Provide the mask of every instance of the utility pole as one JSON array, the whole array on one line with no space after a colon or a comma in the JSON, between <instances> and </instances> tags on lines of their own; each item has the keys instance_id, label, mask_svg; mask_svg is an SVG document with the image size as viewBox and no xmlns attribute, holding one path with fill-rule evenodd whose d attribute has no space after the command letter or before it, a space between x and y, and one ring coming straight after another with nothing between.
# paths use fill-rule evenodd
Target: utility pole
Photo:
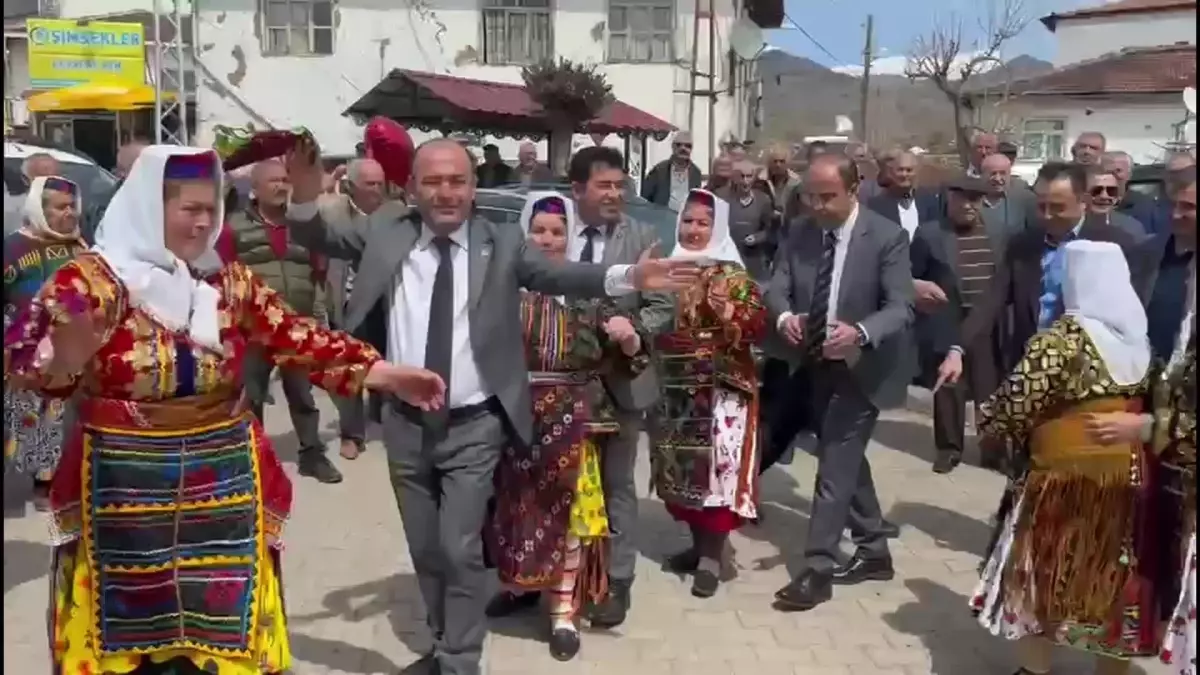
<instances>
[{"instance_id":1,"label":"utility pole","mask_svg":"<svg viewBox=\"0 0 1200 675\"><path fill-rule=\"evenodd\" d=\"M688 107L688 126L687 131L690 133L694 127L695 117L695 96L698 73L698 68L701 0L694 0L693 24L688 94L689 94Z\"/></svg>"},{"instance_id":2,"label":"utility pole","mask_svg":"<svg viewBox=\"0 0 1200 675\"><path fill-rule=\"evenodd\" d=\"M870 96L870 83L871 69L874 58L874 34L873 15L869 14L866 19L865 30L865 44L863 54L863 70L861 84L860 119L860 140L869 144L869 118Z\"/></svg>"},{"instance_id":3,"label":"utility pole","mask_svg":"<svg viewBox=\"0 0 1200 675\"><path fill-rule=\"evenodd\" d=\"M716 51L715 0L708 0L708 65L707 69L709 86L708 97L708 161L710 168L717 155L715 124L715 115L717 99L716 62Z\"/></svg>"}]
</instances>

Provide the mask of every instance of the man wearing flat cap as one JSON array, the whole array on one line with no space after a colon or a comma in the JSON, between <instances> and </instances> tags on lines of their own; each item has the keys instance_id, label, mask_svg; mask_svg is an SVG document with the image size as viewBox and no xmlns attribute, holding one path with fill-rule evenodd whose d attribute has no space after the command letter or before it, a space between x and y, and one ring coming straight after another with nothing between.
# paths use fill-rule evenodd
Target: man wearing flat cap
<instances>
[{"instance_id":1,"label":"man wearing flat cap","mask_svg":"<svg viewBox=\"0 0 1200 675\"><path fill-rule=\"evenodd\" d=\"M981 344L962 344L961 326L982 295L989 289L996 266L1007 243L1005 233L988 227L982 217L983 205L989 187L984 179L963 174L948 181L945 186L947 207L942 218L921 223L914 233L910 248L914 285L918 300L915 333L919 370L918 383L934 390L934 431L937 454L933 467L936 473L949 473L961 462L965 440L965 408L968 400L979 402L996 388L1001 376L990 334L976 341ZM949 382L943 367L948 361L964 364L962 377Z\"/></svg>"}]
</instances>

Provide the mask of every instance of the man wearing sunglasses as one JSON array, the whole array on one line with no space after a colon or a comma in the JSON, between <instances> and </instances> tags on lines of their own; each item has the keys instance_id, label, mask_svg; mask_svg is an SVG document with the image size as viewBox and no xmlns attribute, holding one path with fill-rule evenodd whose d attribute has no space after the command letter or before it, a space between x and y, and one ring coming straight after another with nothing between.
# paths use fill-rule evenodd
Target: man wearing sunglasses
<instances>
[{"instance_id":1,"label":"man wearing sunglasses","mask_svg":"<svg viewBox=\"0 0 1200 675\"><path fill-rule=\"evenodd\" d=\"M642 197L649 201L678 211L691 190L700 187L703 177L700 168L690 160L693 146L691 133L685 131L679 131L672 140L672 156L654 166L644 179L642 187Z\"/></svg>"},{"instance_id":2,"label":"man wearing sunglasses","mask_svg":"<svg viewBox=\"0 0 1200 675\"><path fill-rule=\"evenodd\" d=\"M1136 241L1142 241L1147 235L1145 228L1141 222L1117 209L1124 196L1121 182L1115 173L1097 166L1088 167L1086 204L1089 212L1110 225L1118 228L1133 236Z\"/></svg>"}]
</instances>

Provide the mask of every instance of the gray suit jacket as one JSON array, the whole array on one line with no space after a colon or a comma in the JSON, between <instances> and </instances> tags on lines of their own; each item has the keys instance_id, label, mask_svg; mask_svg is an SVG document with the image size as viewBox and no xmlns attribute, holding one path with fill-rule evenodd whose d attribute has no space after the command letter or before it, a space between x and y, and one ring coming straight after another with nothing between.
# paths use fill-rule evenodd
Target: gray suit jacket
<instances>
[{"instance_id":1,"label":"gray suit jacket","mask_svg":"<svg viewBox=\"0 0 1200 675\"><path fill-rule=\"evenodd\" d=\"M604 298L606 265L549 262L538 250L528 246L521 228L497 226L479 217L468 222L470 340L484 388L497 397L520 440L531 444L532 416L522 330L519 320L520 290L525 288L551 295ZM359 262L357 276L345 312L343 328L386 354L390 309L401 266L421 234L420 216L414 209L399 217L390 209L381 209L369 217L366 228L343 232L328 226L319 215L308 221L288 220L292 240L329 257Z\"/></svg>"},{"instance_id":2,"label":"gray suit jacket","mask_svg":"<svg viewBox=\"0 0 1200 675\"><path fill-rule=\"evenodd\" d=\"M661 243L652 226L625 218L614 226L605 244L602 265L635 264L644 252ZM673 323L676 305L672 296L659 293L642 293L638 292L612 299L615 305L623 313L639 317L646 331L653 335L669 330ZM655 403L661 394L654 368L647 368L634 378L618 374L608 375L603 383L619 409L625 411L641 411ZM661 245L656 250L661 252Z\"/></svg>"},{"instance_id":3,"label":"gray suit jacket","mask_svg":"<svg viewBox=\"0 0 1200 675\"><path fill-rule=\"evenodd\" d=\"M328 317L332 327L341 328L344 324L344 310L348 298L345 292L347 278L352 271L357 272L357 265L356 261L334 258L329 260L326 274L327 288L326 292ZM356 230L365 231L369 219L356 209L348 195L335 194L321 197L318 201L318 206L321 217L330 228L341 233L345 233ZM391 213L393 218L397 218L407 212L408 207L400 202L384 202L379 210Z\"/></svg>"},{"instance_id":4,"label":"gray suit jacket","mask_svg":"<svg viewBox=\"0 0 1200 675\"><path fill-rule=\"evenodd\" d=\"M836 314L839 321L862 326L871 341L850 368L865 395L880 409L903 405L909 380L914 368L910 330L913 319L914 293L907 233L897 224L860 205L848 247L841 278ZM764 298L769 313L776 353L798 366L801 358L800 350L787 343L775 331L779 318L784 312L808 313L822 253L822 229L808 219L793 224L778 252L772 277Z\"/></svg>"}]
</instances>

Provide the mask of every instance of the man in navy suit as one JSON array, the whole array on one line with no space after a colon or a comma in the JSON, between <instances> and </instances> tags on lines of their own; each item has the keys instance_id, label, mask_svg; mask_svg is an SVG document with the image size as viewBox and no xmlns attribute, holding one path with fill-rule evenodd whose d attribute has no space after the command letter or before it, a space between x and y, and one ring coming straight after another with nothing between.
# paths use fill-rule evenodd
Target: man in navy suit
<instances>
[{"instance_id":1,"label":"man in navy suit","mask_svg":"<svg viewBox=\"0 0 1200 675\"><path fill-rule=\"evenodd\" d=\"M867 201L867 207L876 213L900 225L907 233L910 239L920 223L939 219L942 211L941 201L937 192L920 189L916 186L917 157L913 153L903 150L895 150L885 154L880 170L887 173L884 190Z\"/></svg>"}]
</instances>

